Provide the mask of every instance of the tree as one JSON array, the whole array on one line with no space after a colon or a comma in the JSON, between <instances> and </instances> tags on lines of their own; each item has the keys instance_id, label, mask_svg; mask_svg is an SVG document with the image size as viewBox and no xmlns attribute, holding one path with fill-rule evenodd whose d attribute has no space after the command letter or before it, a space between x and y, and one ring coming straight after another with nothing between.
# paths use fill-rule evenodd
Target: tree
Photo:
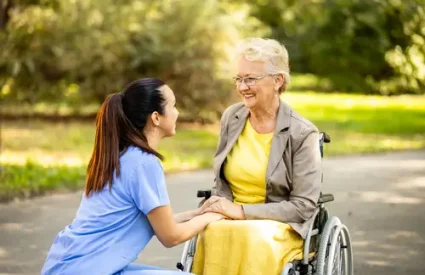
<instances>
[{"instance_id":1,"label":"tree","mask_svg":"<svg viewBox=\"0 0 425 275\"><path fill-rule=\"evenodd\" d=\"M230 69L232 65L232 57L229 51L243 35L245 31L259 31L258 21L247 18L248 9L215 0L200 1L196 0L177 1L173 0L148 1L136 0L119 1L111 0L74 0L49 1L45 0L40 3L22 6L14 6L6 29L0 33L1 39L4 43L0 59L0 76L3 81L3 89L2 96L7 99L23 102L66 102L79 106L88 102L101 102L107 94L119 91L129 82L139 77L160 77L168 83L176 93L181 108L186 115L193 117L201 116L206 117L220 110L227 104L232 90Z\"/></svg>"},{"instance_id":2,"label":"tree","mask_svg":"<svg viewBox=\"0 0 425 275\"><path fill-rule=\"evenodd\" d=\"M359 92L388 94L401 93L424 93L425 83L424 71L425 58L424 47L425 29L424 0L392 0L388 1L380 0L366 1L344 0L305 0L299 1L289 0L279 1L257 0L240 1L253 5L252 14L264 23L272 28L272 36L283 42L287 46L290 53L293 71L313 73L331 80L334 89Z\"/></svg>"}]
</instances>

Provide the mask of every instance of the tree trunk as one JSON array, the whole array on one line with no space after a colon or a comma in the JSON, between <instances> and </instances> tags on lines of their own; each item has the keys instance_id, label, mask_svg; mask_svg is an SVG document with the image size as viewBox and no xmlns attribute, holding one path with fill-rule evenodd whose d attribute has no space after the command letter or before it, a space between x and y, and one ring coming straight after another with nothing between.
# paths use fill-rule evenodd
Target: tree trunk
<instances>
[{"instance_id":1,"label":"tree trunk","mask_svg":"<svg viewBox=\"0 0 425 275\"><path fill-rule=\"evenodd\" d=\"M9 20L9 12L12 7L12 0L0 0L0 30L4 29L6 27L7 23Z\"/></svg>"}]
</instances>

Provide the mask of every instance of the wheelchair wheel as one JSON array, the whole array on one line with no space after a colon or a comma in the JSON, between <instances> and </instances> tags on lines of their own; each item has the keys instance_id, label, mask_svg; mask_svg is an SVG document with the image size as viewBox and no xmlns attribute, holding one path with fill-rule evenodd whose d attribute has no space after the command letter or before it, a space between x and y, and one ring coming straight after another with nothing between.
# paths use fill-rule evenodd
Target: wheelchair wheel
<instances>
[{"instance_id":1,"label":"wheelchair wheel","mask_svg":"<svg viewBox=\"0 0 425 275\"><path fill-rule=\"evenodd\" d=\"M294 265L292 264L294 263L286 263L282 271L281 275L294 275L296 274Z\"/></svg>"},{"instance_id":2,"label":"wheelchair wheel","mask_svg":"<svg viewBox=\"0 0 425 275\"><path fill-rule=\"evenodd\" d=\"M316 275L353 275L353 261L351 243L350 235L346 226L342 224L340 220L336 217L330 217L326 224L321 237L318 254L317 261Z\"/></svg>"},{"instance_id":3,"label":"wheelchair wheel","mask_svg":"<svg viewBox=\"0 0 425 275\"><path fill-rule=\"evenodd\" d=\"M187 255L186 261L184 264L184 270L182 271L190 272L192 269L193 259L195 256L196 247L196 243L198 239L198 235L194 236L189 242L189 249Z\"/></svg>"},{"instance_id":4,"label":"wheelchair wheel","mask_svg":"<svg viewBox=\"0 0 425 275\"><path fill-rule=\"evenodd\" d=\"M178 269L185 272L190 272L192 268L195 253L196 249L196 245L198 236L196 234L196 236L186 242L184 248L181 260L177 265L177 269Z\"/></svg>"}]
</instances>

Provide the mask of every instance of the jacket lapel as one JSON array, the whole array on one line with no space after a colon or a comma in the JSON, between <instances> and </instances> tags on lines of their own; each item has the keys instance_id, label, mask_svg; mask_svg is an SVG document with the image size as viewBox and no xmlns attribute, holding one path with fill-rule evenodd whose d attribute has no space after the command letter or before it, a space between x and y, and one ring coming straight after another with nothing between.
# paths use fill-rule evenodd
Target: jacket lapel
<instances>
[{"instance_id":1,"label":"jacket lapel","mask_svg":"<svg viewBox=\"0 0 425 275\"><path fill-rule=\"evenodd\" d=\"M290 131L288 130L290 126L290 122L291 110L290 106L285 103L280 101L277 119L277 123L275 133L273 137L269 157L266 174L266 183L276 168L277 165L283 157L283 154L287 144L290 135Z\"/></svg>"},{"instance_id":2,"label":"jacket lapel","mask_svg":"<svg viewBox=\"0 0 425 275\"><path fill-rule=\"evenodd\" d=\"M217 167L216 171L220 172L223 164L227 156L230 152L243 130L249 113L248 109L243 108L237 112L229 118L228 129L227 143L225 148L217 158L218 159L217 163ZM220 175L215 175L218 176Z\"/></svg>"}]
</instances>

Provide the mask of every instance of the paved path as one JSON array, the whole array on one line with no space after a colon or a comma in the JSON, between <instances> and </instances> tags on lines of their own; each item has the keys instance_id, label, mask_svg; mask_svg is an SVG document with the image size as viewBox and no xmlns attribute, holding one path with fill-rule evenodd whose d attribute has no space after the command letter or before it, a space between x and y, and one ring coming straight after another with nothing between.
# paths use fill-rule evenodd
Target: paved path
<instances>
[{"instance_id":1,"label":"paved path","mask_svg":"<svg viewBox=\"0 0 425 275\"><path fill-rule=\"evenodd\" d=\"M333 193L337 199L328 205L331 214L339 216L351 231L355 254L355 275L398 275L402 274L419 275L425 274L425 151L414 151L364 156L331 158L323 160L324 178L323 193ZM72 221L81 197L81 193L73 193L34 199L22 202L16 202L0 206L0 275L19 274L26 275L39 273L47 252L56 234L67 224ZM212 180L211 170L171 175L167 178L169 191L173 207L177 212L195 207L199 201L195 198L196 190L210 187ZM138 262L172 268L181 256L182 246L169 249L163 248L155 238L139 257Z\"/></svg>"}]
</instances>

